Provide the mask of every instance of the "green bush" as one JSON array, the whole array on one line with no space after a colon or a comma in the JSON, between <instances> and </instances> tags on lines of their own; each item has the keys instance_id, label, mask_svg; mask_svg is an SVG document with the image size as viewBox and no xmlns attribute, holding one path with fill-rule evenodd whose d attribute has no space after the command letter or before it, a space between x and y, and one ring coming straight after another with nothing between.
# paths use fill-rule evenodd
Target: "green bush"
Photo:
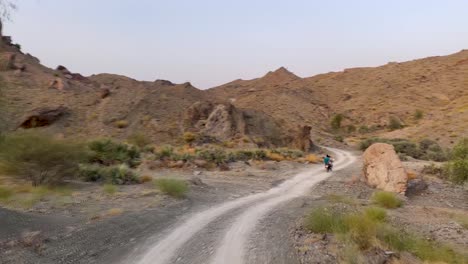
<instances>
[{"instance_id":1,"label":"green bush","mask_svg":"<svg viewBox=\"0 0 468 264\"><path fill-rule=\"evenodd\" d=\"M400 118L394 117L390 117L389 121L389 125L388 126L390 130L394 130L401 129L403 126L399 119Z\"/></svg>"},{"instance_id":2,"label":"green bush","mask_svg":"<svg viewBox=\"0 0 468 264\"><path fill-rule=\"evenodd\" d=\"M378 142L381 143L385 143L393 145L397 153L412 157L417 159L421 159L437 161L443 161L447 160L447 156L444 150L440 147L438 143L431 140L426 139L417 144L406 139L398 139L370 138L360 142L359 148L364 151L366 149L371 145Z\"/></svg>"},{"instance_id":3,"label":"green bush","mask_svg":"<svg viewBox=\"0 0 468 264\"><path fill-rule=\"evenodd\" d=\"M92 152L91 156L90 161L94 163L98 163L107 166L125 163L131 167L139 166L140 160L140 152L137 147L131 146L124 144L115 142L109 139L103 139L99 140L94 140L89 143L89 147Z\"/></svg>"},{"instance_id":4,"label":"green bush","mask_svg":"<svg viewBox=\"0 0 468 264\"><path fill-rule=\"evenodd\" d=\"M397 197L395 193L388 192L382 191L378 191L373 194L372 198L372 202L377 205L385 208L392 209L396 208L401 207L403 203L402 200Z\"/></svg>"},{"instance_id":5,"label":"green bush","mask_svg":"<svg viewBox=\"0 0 468 264\"><path fill-rule=\"evenodd\" d=\"M80 175L84 181L104 181L113 184L128 184L139 183L138 175L133 172L127 165L122 164L108 167L101 166L95 165L80 165Z\"/></svg>"},{"instance_id":6,"label":"green bush","mask_svg":"<svg viewBox=\"0 0 468 264\"><path fill-rule=\"evenodd\" d=\"M61 139L57 139L49 135L41 133L26 131L5 135L0 142L0 169L3 173L29 180L35 186L44 184L53 185L62 182L65 177L74 177L78 170L78 164L87 158L86 148L81 144L67 140Z\"/></svg>"},{"instance_id":7,"label":"green bush","mask_svg":"<svg viewBox=\"0 0 468 264\"><path fill-rule=\"evenodd\" d=\"M210 148L208 149L197 149L196 154L197 158L205 160L209 162L213 162L219 165L228 162L228 155L225 150L224 150L220 148Z\"/></svg>"},{"instance_id":8,"label":"green bush","mask_svg":"<svg viewBox=\"0 0 468 264\"><path fill-rule=\"evenodd\" d=\"M313 210L306 218L304 224L307 229L315 233L331 233L340 231L344 230L342 215L338 213L333 212L327 208L318 208Z\"/></svg>"},{"instance_id":9,"label":"green bush","mask_svg":"<svg viewBox=\"0 0 468 264\"><path fill-rule=\"evenodd\" d=\"M0 200L6 200L10 198L13 195L13 191L4 187L0 186Z\"/></svg>"},{"instance_id":10,"label":"green bush","mask_svg":"<svg viewBox=\"0 0 468 264\"><path fill-rule=\"evenodd\" d=\"M115 194L118 190L117 186L116 186L112 184L104 184L103 189L103 190L106 194L111 195Z\"/></svg>"},{"instance_id":11,"label":"green bush","mask_svg":"<svg viewBox=\"0 0 468 264\"><path fill-rule=\"evenodd\" d=\"M368 127L369 126L363 125L361 127L360 125L358 132L362 134L368 133L370 130Z\"/></svg>"},{"instance_id":12,"label":"green bush","mask_svg":"<svg viewBox=\"0 0 468 264\"><path fill-rule=\"evenodd\" d=\"M444 263L467 263L468 259L467 255L460 254L456 252L448 246L442 245L416 236L386 225L379 225L377 232L377 238L385 243L390 249L400 251L405 251L413 254L424 261L441 261Z\"/></svg>"},{"instance_id":13,"label":"green bush","mask_svg":"<svg viewBox=\"0 0 468 264\"><path fill-rule=\"evenodd\" d=\"M383 222L386 220L387 214L385 210L381 208L377 207L369 207L365 209L365 215L370 219L377 222Z\"/></svg>"},{"instance_id":14,"label":"green bush","mask_svg":"<svg viewBox=\"0 0 468 264\"><path fill-rule=\"evenodd\" d=\"M468 181L468 138L464 138L457 143L451 151L449 160L446 166L446 169L449 179L453 182L457 184L462 184Z\"/></svg>"},{"instance_id":15,"label":"green bush","mask_svg":"<svg viewBox=\"0 0 468 264\"><path fill-rule=\"evenodd\" d=\"M419 120L423 118L424 114L423 111L418 109L418 111L417 109L414 113L414 118L415 120Z\"/></svg>"},{"instance_id":16,"label":"green bush","mask_svg":"<svg viewBox=\"0 0 468 264\"><path fill-rule=\"evenodd\" d=\"M157 158L162 160L165 159L171 159L174 154L174 148L172 146L166 145L167 146L163 146L159 151L158 150L155 154Z\"/></svg>"},{"instance_id":17,"label":"green bush","mask_svg":"<svg viewBox=\"0 0 468 264\"><path fill-rule=\"evenodd\" d=\"M144 148L151 143L151 141L144 133L140 132L137 132L133 134L127 139L128 143L129 143L142 149Z\"/></svg>"},{"instance_id":18,"label":"green bush","mask_svg":"<svg viewBox=\"0 0 468 264\"><path fill-rule=\"evenodd\" d=\"M154 181L157 188L166 194L177 198L181 198L185 197L186 193L188 192L189 188L188 184L185 181L176 179L164 178L162 179L158 179Z\"/></svg>"},{"instance_id":19,"label":"green bush","mask_svg":"<svg viewBox=\"0 0 468 264\"><path fill-rule=\"evenodd\" d=\"M339 130L341 128L341 124L344 118L343 114L335 114L332 118L330 122L331 128L334 130Z\"/></svg>"},{"instance_id":20,"label":"green bush","mask_svg":"<svg viewBox=\"0 0 468 264\"><path fill-rule=\"evenodd\" d=\"M347 128L347 132L350 133L354 133L356 131L356 127L353 125L348 125Z\"/></svg>"}]
</instances>

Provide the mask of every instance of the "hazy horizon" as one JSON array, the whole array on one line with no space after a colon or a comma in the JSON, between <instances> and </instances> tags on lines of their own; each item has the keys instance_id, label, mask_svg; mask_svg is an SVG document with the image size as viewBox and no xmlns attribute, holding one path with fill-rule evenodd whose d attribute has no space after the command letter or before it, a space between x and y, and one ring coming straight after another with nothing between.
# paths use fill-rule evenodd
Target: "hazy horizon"
<instances>
[{"instance_id":1,"label":"hazy horizon","mask_svg":"<svg viewBox=\"0 0 468 264\"><path fill-rule=\"evenodd\" d=\"M403 61L432 56L451 54L468 48L468 16L464 14L468 7L468 1L406 1L400 0L383 3L369 0L347 1L268 1L264 0L227 2L211 0L189 1L159 1L141 0L136 4L130 0L74 1L40 0L36 1L16 0L19 8L12 16L13 20L4 26L5 35L12 35L14 42L21 44L23 51L39 58L44 65L54 68L60 64L85 75L104 73L115 73L141 80L165 79L178 83L189 81L197 87L203 89L223 84L236 79L250 79L259 77L282 66L302 77L333 71L340 71L346 68L378 66L393 61Z\"/></svg>"}]
</instances>

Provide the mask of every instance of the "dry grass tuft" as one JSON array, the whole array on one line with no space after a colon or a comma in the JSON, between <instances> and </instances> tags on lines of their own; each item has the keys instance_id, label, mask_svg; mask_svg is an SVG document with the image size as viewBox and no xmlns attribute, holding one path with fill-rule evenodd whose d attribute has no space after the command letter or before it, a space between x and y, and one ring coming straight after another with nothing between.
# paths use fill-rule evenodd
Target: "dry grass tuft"
<instances>
[{"instance_id":1,"label":"dry grass tuft","mask_svg":"<svg viewBox=\"0 0 468 264\"><path fill-rule=\"evenodd\" d=\"M128 121L124 120L119 120L114 122L114 126L118 128L124 128L128 127L129 123Z\"/></svg>"}]
</instances>

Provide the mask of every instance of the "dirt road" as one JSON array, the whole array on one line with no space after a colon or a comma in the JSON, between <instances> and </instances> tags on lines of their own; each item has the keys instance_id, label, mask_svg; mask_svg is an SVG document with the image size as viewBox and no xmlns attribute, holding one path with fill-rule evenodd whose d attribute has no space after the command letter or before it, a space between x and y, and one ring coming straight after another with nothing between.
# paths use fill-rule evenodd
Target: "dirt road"
<instances>
[{"instance_id":1,"label":"dirt road","mask_svg":"<svg viewBox=\"0 0 468 264\"><path fill-rule=\"evenodd\" d=\"M258 230L264 227L258 225L268 216L274 216L273 210L290 201L305 194L314 185L332 175L334 173L326 173L321 165L317 165L316 167L303 172L267 191L247 196L217 205L205 210L189 215L168 229L150 239L145 246L139 247L121 263L150 264L187 263L240 264L253 263L295 263L294 255L288 252L287 246L279 230L266 230L275 237L266 243L270 245L268 251L256 250L258 239L256 235ZM335 171L341 170L354 163L356 159L352 154L346 151L335 149L328 149L335 153L336 160L335 165Z\"/></svg>"}]
</instances>

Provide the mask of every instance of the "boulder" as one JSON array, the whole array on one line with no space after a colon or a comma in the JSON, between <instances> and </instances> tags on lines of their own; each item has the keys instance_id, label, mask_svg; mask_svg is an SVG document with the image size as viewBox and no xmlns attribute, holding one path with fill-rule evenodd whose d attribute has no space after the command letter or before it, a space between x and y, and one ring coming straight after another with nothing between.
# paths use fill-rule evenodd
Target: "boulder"
<instances>
[{"instance_id":1,"label":"boulder","mask_svg":"<svg viewBox=\"0 0 468 264\"><path fill-rule=\"evenodd\" d=\"M392 145L383 143L376 143L367 148L363 155L363 171L365 179L368 185L372 187L386 191L405 194L408 179L407 174L401 162Z\"/></svg>"}]
</instances>

